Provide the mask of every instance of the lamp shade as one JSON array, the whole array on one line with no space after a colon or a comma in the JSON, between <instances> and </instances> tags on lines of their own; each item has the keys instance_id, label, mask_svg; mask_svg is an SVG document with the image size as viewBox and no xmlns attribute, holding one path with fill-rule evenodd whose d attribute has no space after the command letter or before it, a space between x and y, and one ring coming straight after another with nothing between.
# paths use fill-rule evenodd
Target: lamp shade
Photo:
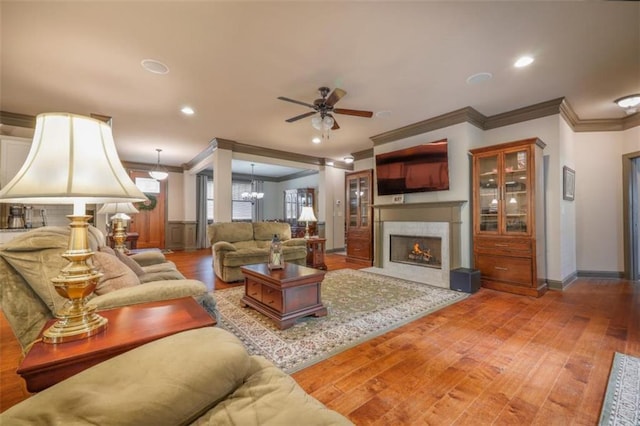
<instances>
[{"instance_id":1,"label":"lamp shade","mask_svg":"<svg viewBox=\"0 0 640 426\"><path fill-rule=\"evenodd\" d=\"M298 217L298 221L315 222L317 221L313 211L313 208L309 206L305 206L304 208L303 206L299 219Z\"/></svg>"},{"instance_id":2,"label":"lamp shade","mask_svg":"<svg viewBox=\"0 0 640 426\"><path fill-rule=\"evenodd\" d=\"M27 159L17 174L0 192L0 201L5 202L56 204L121 202L143 201L147 198L135 185L123 167L118 156L110 127L104 122L88 117L66 113L45 113L37 116L33 141Z\"/></svg>"},{"instance_id":3,"label":"lamp shade","mask_svg":"<svg viewBox=\"0 0 640 426\"><path fill-rule=\"evenodd\" d=\"M98 211L98 215L99 214L124 213L131 214L139 213L139 211L134 207L132 203L107 203L102 206Z\"/></svg>"}]
</instances>

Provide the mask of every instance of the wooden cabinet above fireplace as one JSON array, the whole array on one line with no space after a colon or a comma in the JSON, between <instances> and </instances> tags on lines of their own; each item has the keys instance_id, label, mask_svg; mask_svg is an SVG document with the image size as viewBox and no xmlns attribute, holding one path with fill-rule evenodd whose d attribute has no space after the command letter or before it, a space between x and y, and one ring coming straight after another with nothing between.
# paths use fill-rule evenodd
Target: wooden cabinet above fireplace
<instances>
[{"instance_id":1,"label":"wooden cabinet above fireplace","mask_svg":"<svg viewBox=\"0 0 640 426\"><path fill-rule=\"evenodd\" d=\"M525 140L471 150L473 158L473 198L474 260L475 267L481 271L481 280L484 287L518 294L539 297L547 291L545 272L544 201L543 193L542 152L545 145L541 140L534 138Z\"/></svg>"}]
</instances>

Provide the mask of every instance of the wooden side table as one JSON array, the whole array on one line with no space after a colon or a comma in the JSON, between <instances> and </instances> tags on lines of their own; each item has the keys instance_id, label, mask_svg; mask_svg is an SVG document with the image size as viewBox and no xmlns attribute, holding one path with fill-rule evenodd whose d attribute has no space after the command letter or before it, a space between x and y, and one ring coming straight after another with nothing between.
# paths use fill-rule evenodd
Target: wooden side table
<instances>
[{"instance_id":1,"label":"wooden side table","mask_svg":"<svg viewBox=\"0 0 640 426\"><path fill-rule=\"evenodd\" d=\"M81 340L57 344L38 342L33 345L16 371L26 382L28 392L38 392L103 361L149 342L183 331L215 325L215 320L191 297L133 305L98 312L109 320L107 328L103 333ZM46 324L43 330L50 326L55 319Z\"/></svg>"},{"instance_id":2,"label":"wooden side table","mask_svg":"<svg viewBox=\"0 0 640 426\"><path fill-rule=\"evenodd\" d=\"M327 267L324 261L325 245L326 239L317 237L311 237L308 239L306 239L307 246L307 250L306 265L313 268L326 270Z\"/></svg>"}]
</instances>

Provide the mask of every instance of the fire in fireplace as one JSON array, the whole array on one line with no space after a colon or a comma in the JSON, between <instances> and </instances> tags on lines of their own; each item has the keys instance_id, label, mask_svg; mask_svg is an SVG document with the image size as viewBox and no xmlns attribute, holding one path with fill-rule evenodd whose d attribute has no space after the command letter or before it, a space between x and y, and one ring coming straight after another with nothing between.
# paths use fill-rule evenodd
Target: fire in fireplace
<instances>
[{"instance_id":1,"label":"fire in fireplace","mask_svg":"<svg viewBox=\"0 0 640 426\"><path fill-rule=\"evenodd\" d=\"M390 261L438 269L441 269L442 265L441 249L442 241L441 237L418 236L396 235L391 234L390 237Z\"/></svg>"}]
</instances>

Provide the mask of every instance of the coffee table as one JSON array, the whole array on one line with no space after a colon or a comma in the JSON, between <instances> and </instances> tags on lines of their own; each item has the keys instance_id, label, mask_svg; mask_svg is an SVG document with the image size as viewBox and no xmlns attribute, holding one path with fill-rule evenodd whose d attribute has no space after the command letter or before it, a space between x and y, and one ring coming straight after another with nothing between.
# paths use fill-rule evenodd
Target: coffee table
<instances>
[{"instance_id":1,"label":"coffee table","mask_svg":"<svg viewBox=\"0 0 640 426\"><path fill-rule=\"evenodd\" d=\"M294 325L296 319L311 315L318 317L325 316L327 312L321 301L321 284L325 274L323 271L291 263L285 263L283 269L269 270L267 264L254 264L240 267L245 279L245 293L241 300L242 306L249 306L273 320L280 329L286 329Z\"/></svg>"},{"instance_id":2,"label":"coffee table","mask_svg":"<svg viewBox=\"0 0 640 426\"><path fill-rule=\"evenodd\" d=\"M105 360L144 344L182 331L216 325L215 320L191 297L177 299L133 305L115 309L100 311L99 314L109 320L107 328L104 332L85 339L57 344L38 342L33 345L16 371L25 381L29 392L40 391ZM56 319L48 322L43 329L47 329Z\"/></svg>"}]
</instances>

